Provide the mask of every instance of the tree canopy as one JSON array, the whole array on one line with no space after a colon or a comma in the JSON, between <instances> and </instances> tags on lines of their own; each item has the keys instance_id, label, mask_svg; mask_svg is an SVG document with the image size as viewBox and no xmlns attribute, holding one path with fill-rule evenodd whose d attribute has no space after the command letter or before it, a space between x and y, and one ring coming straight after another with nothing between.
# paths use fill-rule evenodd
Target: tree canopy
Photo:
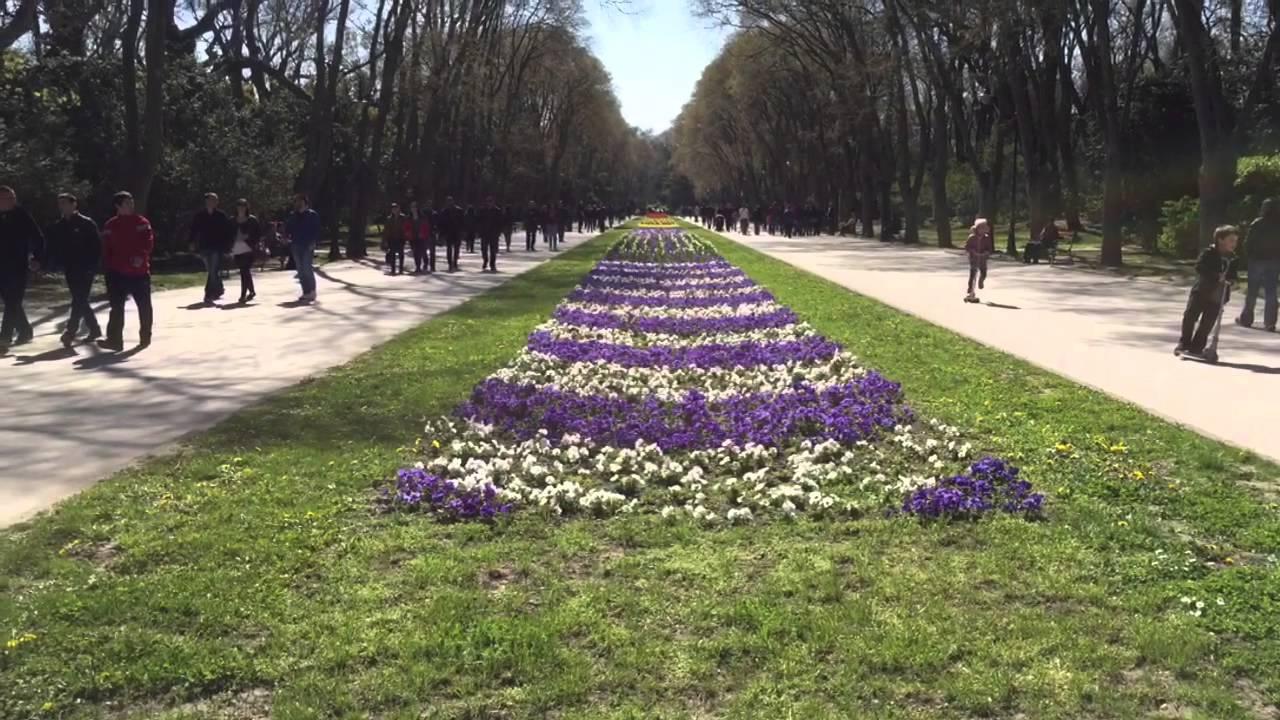
<instances>
[{"instance_id":1,"label":"tree canopy","mask_svg":"<svg viewBox=\"0 0 1280 720\"><path fill-rule=\"evenodd\" d=\"M674 128L675 164L702 196L831 203L860 218L868 235L876 218L901 218L906 241L916 240L927 210L943 246L951 244L949 225L954 216L998 217L1013 182L1022 190L1016 213L1025 213L1033 233L1055 217L1079 229L1082 215L1101 222L1105 262L1118 265L1126 236L1155 246L1163 204L1186 195L1198 196L1202 244L1217 224L1242 220L1258 198L1236 189L1237 163L1245 155L1274 155L1280 148L1280 0L987 0L959 3L924 0L698 0L703 14L740 29L705 73Z\"/></svg>"},{"instance_id":2,"label":"tree canopy","mask_svg":"<svg viewBox=\"0 0 1280 720\"><path fill-rule=\"evenodd\" d=\"M349 253L362 254L369 219L390 200L440 201L448 194L467 204L494 193L502 202L644 202L659 182L652 167L660 141L626 124L605 69L583 44L583 9L576 0L25 0L0 6L0 183L14 185L28 205L51 215L55 193L71 189L86 198L85 207L105 215L112 192L128 188L171 243L184 216L196 208L204 191L248 198L261 213L285 207L294 191L307 191L326 220L335 246L343 224Z\"/></svg>"}]
</instances>

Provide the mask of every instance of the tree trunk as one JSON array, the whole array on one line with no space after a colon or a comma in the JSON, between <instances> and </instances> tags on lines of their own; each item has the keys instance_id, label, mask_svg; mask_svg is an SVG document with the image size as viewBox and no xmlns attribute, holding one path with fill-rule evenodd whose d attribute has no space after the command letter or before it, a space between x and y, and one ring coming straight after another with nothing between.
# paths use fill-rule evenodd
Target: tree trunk
<instances>
[{"instance_id":1,"label":"tree trunk","mask_svg":"<svg viewBox=\"0 0 1280 720\"><path fill-rule=\"evenodd\" d=\"M164 146L164 85L166 76L167 32L174 16L174 0L147 0L147 19L144 48L147 65L145 74L146 86L146 103L142 121L143 135L139 154L136 158L130 183L138 212L146 214L151 189Z\"/></svg>"},{"instance_id":2,"label":"tree trunk","mask_svg":"<svg viewBox=\"0 0 1280 720\"><path fill-rule=\"evenodd\" d=\"M1235 111L1225 93L1218 54L1213 40L1202 22L1200 0L1172 0L1176 25L1184 50L1191 83L1192 95L1200 132L1201 162L1199 174L1200 246L1205 247L1211 242L1214 228L1226 222L1235 178L1238 153L1235 134L1236 126Z\"/></svg>"},{"instance_id":3,"label":"tree trunk","mask_svg":"<svg viewBox=\"0 0 1280 720\"><path fill-rule=\"evenodd\" d=\"M939 247L948 248L953 246L950 211L947 188L947 176L949 172L949 153L948 128L945 103L939 98L935 98L932 114L933 128L932 148L931 185L934 223Z\"/></svg>"}]
</instances>

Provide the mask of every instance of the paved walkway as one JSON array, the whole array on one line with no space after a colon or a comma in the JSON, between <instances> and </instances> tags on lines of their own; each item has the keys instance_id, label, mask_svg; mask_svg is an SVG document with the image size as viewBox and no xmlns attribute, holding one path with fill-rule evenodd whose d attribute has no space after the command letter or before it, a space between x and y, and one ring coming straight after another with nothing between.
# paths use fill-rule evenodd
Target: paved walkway
<instances>
[{"instance_id":1,"label":"paved walkway","mask_svg":"<svg viewBox=\"0 0 1280 720\"><path fill-rule=\"evenodd\" d=\"M1078 269L993 261L982 306L962 303L968 266L961 252L888 245L872 240L823 236L790 239L725 233L730 238L865 295L1127 401L1201 433L1280 461L1280 335L1236 327L1229 319L1238 313L1243 293L1237 293L1228 306L1220 343L1219 366L1173 357L1187 288L1153 280L1119 278Z\"/></svg>"},{"instance_id":2,"label":"paved walkway","mask_svg":"<svg viewBox=\"0 0 1280 720\"><path fill-rule=\"evenodd\" d=\"M202 287L155 294L155 337L151 348L114 355L81 345L65 351L57 340L63 318L38 325L36 341L0 358L0 397L4 397L4 411L0 413L0 527L19 521L189 434L207 428L262 397L350 359L437 314L538 265L553 255L545 250L535 253L516 252L499 256L500 274L480 274L480 255L462 254L463 273L428 276L387 276L382 267L344 261L317 268L319 302L311 306L289 307L300 292L291 272L257 275L257 300L246 307L201 308ZM126 348L136 342L138 325L131 303L125 329ZM238 297L239 281L235 276L227 284L228 297ZM568 234L569 246L579 245L588 236ZM98 317L105 326L105 309Z\"/></svg>"}]
</instances>

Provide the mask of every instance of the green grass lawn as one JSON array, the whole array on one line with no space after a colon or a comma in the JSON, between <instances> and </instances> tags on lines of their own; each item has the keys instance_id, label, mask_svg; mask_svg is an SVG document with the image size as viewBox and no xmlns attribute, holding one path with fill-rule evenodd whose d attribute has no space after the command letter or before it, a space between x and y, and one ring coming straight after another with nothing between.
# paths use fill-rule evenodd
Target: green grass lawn
<instances>
[{"instance_id":1,"label":"green grass lawn","mask_svg":"<svg viewBox=\"0 0 1280 720\"><path fill-rule=\"evenodd\" d=\"M530 514L499 525L441 525L423 517L377 513L377 490L416 453L424 418L447 412L485 375L506 362L617 235L591 241L322 377L237 415L183 449L102 483L33 522L0 534L0 717L559 718L1273 718L1280 687L1279 468L719 238L722 252L823 332L906 386L907 399L927 414L965 427L979 446L1013 460L1050 499L1043 523L1002 518L951 524L877 518L840 522L806 520L712 530L646 516L552 522Z\"/></svg>"}]
</instances>

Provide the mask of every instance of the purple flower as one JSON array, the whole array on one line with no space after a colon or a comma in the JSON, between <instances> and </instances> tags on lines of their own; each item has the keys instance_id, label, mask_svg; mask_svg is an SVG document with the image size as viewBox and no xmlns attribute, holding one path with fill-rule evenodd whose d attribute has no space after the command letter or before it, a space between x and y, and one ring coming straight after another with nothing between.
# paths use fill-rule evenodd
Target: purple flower
<instances>
[{"instance_id":1,"label":"purple flower","mask_svg":"<svg viewBox=\"0 0 1280 720\"><path fill-rule=\"evenodd\" d=\"M572 301L604 305L639 307L703 308L717 306L736 306L756 304L774 301L773 295L767 291L763 290L728 295L703 297L665 296L640 296L617 293L601 289L579 289L570 294L568 299Z\"/></svg>"},{"instance_id":2,"label":"purple flower","mask_svg":"<svg viewBox=\"0 0 1280 720\"><path fill-rule=\"evenodd\" d=\"M713 401L693 390L676 402L665 402L653 397L634 399L571 393L551 387L537 387L487 379L457 412L464 418L487 424L517 440L526 440L545 430L553 441L567 434L576 434L610 446L632 446L637 440L653 443L667 451L705 449L719 446L728 440L740 445L781 446L807 439L816 440L834 439L845 443L874 438L900 424L911 422L914 413L901 401L900 387L873 372L846 384L817 389L804 383L780 393L760 392Z\"/></svg>"},{"instance_id":3,"label":"purple flower","mask_svg":"<svg viewBox=\"0 0 1280 720\"><path fill-rule=\"evenodd\" d=\"M918 489L908 495L902 505L902 513L925 518L975 518L990 512L1002 512L1031 518L1040 516L1043 505L1043 495L1032 492L1032 484L1019 478L1019 469L1000 459L986 456L969 467L967 474L941 479L932 485Z\"/></svg>"},{"instance_id":4,"label":"purple flower","mask_svg":"<svg viewBox=\"0 0 1280 720\"><path fill-rule=\"evenodd\" d=\"M638 347L595 341L580 341L557 339L550 332L540 331L529 336L528 350L551 356L566 362L591 362L602 361L628 367L710 368L752 367L811 362L818 363L828 361L838 353L840 348L837 344L819 336L811 336L796 340L772 342L747 342L732 344L709 344L686 347L668 347L660 346Z\"/></svg>"},{"instance_id":5,"label":"purple flower","mask_svg":"<svg viewBox=\"0 0 1280 720\"><path fill-rule=\"evenodd\" d=\"M498 488L489 483L472 489L462 489L456 482L442 478L419 468L408 468L398 471L393 501L396 506L408 510L417 510L432 513L446 520L457 521L481 519L485 520L508 514L512 505L498 502Z\"/></svg>"},{"instance_id":6,"label":"purple flower","mask_svg":"<svg viewBox=\"0 0 1280 720\"><path fill-rule=\"evenodd\" d=\"M555 311L554 318L564 324L587 328L618 329L649 333L688 336L721 333L748 332L753 330L785 327L800 322L795 313L787 307L763 314L707 318L639 317L610 313L591 312L562 306Z\"/></svg>"}]
</instances>

